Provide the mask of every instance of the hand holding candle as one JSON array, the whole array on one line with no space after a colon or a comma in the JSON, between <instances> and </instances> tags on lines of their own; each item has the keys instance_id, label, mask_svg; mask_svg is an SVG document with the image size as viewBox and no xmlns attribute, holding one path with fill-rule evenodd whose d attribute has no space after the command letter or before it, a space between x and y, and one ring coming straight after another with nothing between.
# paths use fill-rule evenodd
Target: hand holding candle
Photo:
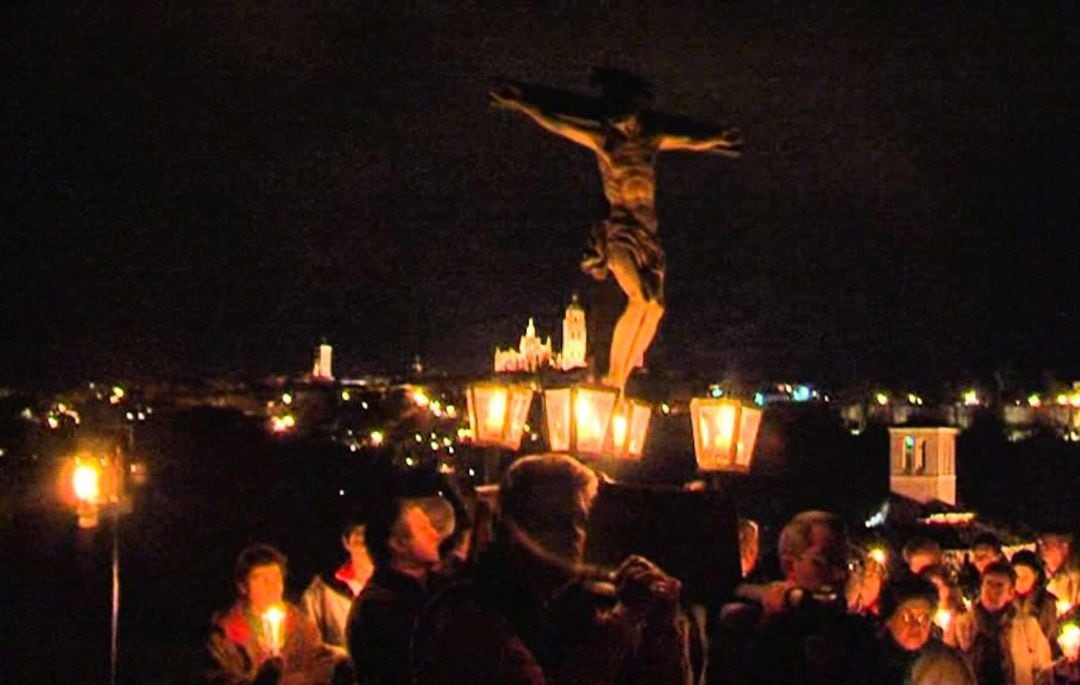
<instances>
[{"instance_id":1,"label":"hand holding candle","mask_svg":"<svg viewBox=\"0 0 1080 685\"><path fill-rule=\"evenodd\" d=\"M952 612L946 609L938 609L933 618L934 623L940 627L942 631L947 631L953 617Z\"/></svg>"},{"instance_id":2,"label":"hand holding candle","mask_svg":"<svg viewBox=\"0 0 1080 685\"><path fill-rule=\"evenodd\" d=\"M1058 635L1057 640L1067 661L1072 662L1076 662L1080 656L1080 627L1074 622L1068 622L1063 625Z\"/></svg>"},{"instance_id":3,"label":"hand holding candle","mask_svg":"<svg viewBox=\"0 0 1080 685\"><path fill-rule=\"evenodd\" d=\"M267 641L267 647L273 657L280 655L284 644L284 627L285 611L280 605L275 605L264 611L261 617L263 621L264 629L264 634Z\"/></svg>"}]
</instances>

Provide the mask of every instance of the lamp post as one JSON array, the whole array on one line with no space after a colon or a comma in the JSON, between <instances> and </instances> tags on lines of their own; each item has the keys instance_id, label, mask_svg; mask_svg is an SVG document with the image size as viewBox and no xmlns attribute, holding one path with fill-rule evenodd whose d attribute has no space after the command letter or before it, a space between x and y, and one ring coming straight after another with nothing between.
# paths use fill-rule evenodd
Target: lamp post
<instances>
[{"instance_id":1,"label":"lamp post","mask_svg":"<svg viewBox=\"0 0 1080 685\"><path fill-rule=\"evenodd\" d=\"M467 391L467 406L474 444L488 448L484 454L484 482L493 482L500 449L515 451L519 449L534 391L531 386L521 384L509 385L491 382L469 384Z\"/></svg>"},{"instance_id":2,"label":"lamp post","mask_svg":"<svg viewBox=\"0 0 1080 685\"><path fill-rule=\"evenodd\" d=\"M722 398L693 398L690 403L695 455L699 470L708 473L728 472L749 473L754 455L754 450L763 412L755 406L746 405L734 399Z\"/></svg>"},{"instance_id":3,"label":"lamp post","mask_svg":"<svg viewBox=\"0 0 1080 685\"><path fill-rule=\"evenodd\" d=\"M115 446L110 450L97 449L80 452L69 460L61 471L61 498L73 507L78 517L78 526L83 529L93 529L98 526L100 509L105 506L112 512L111 564L110 683L116 683L118 660L118 628L120 593L120 518L125 498L125 463L122 451Z\"/></svg>"}]
</instances>

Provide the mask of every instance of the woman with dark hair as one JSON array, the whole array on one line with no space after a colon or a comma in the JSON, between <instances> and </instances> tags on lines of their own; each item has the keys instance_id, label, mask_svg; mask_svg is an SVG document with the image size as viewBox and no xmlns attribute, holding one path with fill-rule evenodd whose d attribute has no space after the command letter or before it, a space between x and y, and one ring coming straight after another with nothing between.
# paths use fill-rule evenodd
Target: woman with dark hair
<instances>
[{"instance_id":1,"label":"woman with dark hair","mask_svg":"<svg viewBox=\"0 0 1080 685\"><path fill-rule=\"evenodd\" d=\"M1050 642L1053 651L1058 651L1056 638L1058 627L1058 621L1056 603L1058 598L1046 589L1046 575L1040 559L1033 551L1022 550L1013 555L1011 563L1016 574L1015 596L1013 602L1019 614L1031 616L1037 620L1041 629Z\"/></svg>"}]
</instances>

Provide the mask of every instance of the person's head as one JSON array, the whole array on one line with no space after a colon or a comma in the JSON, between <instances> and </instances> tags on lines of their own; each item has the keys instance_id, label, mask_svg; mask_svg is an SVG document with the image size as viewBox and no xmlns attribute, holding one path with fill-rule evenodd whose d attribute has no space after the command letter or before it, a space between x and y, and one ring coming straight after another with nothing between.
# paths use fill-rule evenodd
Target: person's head
<instances>
[{"instance_id":1,"label":"person's head","mask_svg":"<svg viewBox=\"0 0 1080 685\"><path fill-rule=\"evenodd\" d=\"M1016 573L1008 562L1002 561L998 561L990 563L981 574L981 579L979 600L984 609L992 613L998 612L1008 606L1015 596Z\"/></svg>"},{"instance_id":2,"label":"person's head","mask_svg":"<svg viewBox=\"0 0 1080 685\"><path fill-rule=\"evenodd\" d=\"M367 548L376 569L392 568L411 575L421 576L440 561L439 550L440 537L424 510L415 500L404 498L389 498L380 502L372 509L366 525L365 540Z\"/></svg>"},{"instance_id":3,"label":"person's head","mask_svg":"<svg viewBox=\"0 0 1080 685\"><path fill-rule=\"evenodd\" d=\"M1054 573L1069 559L1073 544L1073 537L1071 533L1057 531L1053 532L1046 532L1040 535L1038 547L1040 556L1046 568L1050 573Z\"/></svg>"},{"instance_id":4,"label":"person's head","mask_svg":"<svg viewBox=\"0 0 1080 685\"><path fill-rule=\"evenodd\" d=\"M982 533L975 537L972 546L972 563L981 575L990 564L1004 559L1000 540L994 535L990 533Z\"/></svg>"},{"instance_id":5,"label":"person's head","mask_svg":"<svg viewBox=\"0 0 1080 685\"><path fill-rule=\"evenodd\" d=\"M448 500L440 496L421 497L418 502L426 514L440 536L440 542L454 533L456 522L456 518L453 506Z\"/></svg>"},{"instance_id":6,"label":"person's head","mask_svg":"<svg viewBox=\"0 0 1080 685\"><path fill-rule=\"evenodd\" d=\"M234 566L234 577L239 595L244 598L254 613L260 614L271 606L281 602L284 591L284 581L287 570L287 557L272 545L257 543L248 546L241 551Z\"/></svg>"},{"instance_id":7,"label":"person's head","mask_svg":"<svg viewBox=\"0 0 1080 685\"><path fill-rule=\"evenodd\" d=\"M365 539L365 525L351 519L343 526L341 539L343 548L349 555L351 564L358 575L369 574L373 567L373 563L366 546Z\"/></svg>"},{"instance_id":8,"label":"person's head","mask_svg":"<svg viewBox=\"0 0 1080 685\"><path fill-rule=\"evenodd\" d=\"M859 550L857 556L852 559L851 570L847 591L849 608L860 611L875 610L882 598L882 589L888 579L888 568L882 561L884 557L881 547L874 547L868 550Z\"/></svg>"},{"instance_id":9,"label":"person's head","mask_svg":"<svg viewBox=\"0 0 1080 685\"><path fill-rule=\"evenodd\" d=\"M938 601L939 607L946 608L951 608L951 601L954 588L954 584L949 572L945 566L939 564L924 568L918 575L922 578L933 584L937 591Z\"/></svg>"},{"instance_id":10,"label":"person's head","mask_svg":"<svg viewBox=\"0 0 1080 685\"><path fill-rule=\"evenodd\" d=\"M635 135L641 131L640 115L643 108L652 98L652 87L639 76L623 70L611 68L593 68L591 76L592 85L601 89L601 99L607 107L606 120L610 126L629 136Z\"/></svg>"},{"instance_id":11,"label":"person's head","mask_svg":"<svg viewBox=\"0 0 1080 685\"><path fill-rule=\"evenodd\" d=\"M744 578L753 571L757 564L759 553L759 528L756 522L749 519L739 518L737 525L737 529L740 558L741 573Z\"/></svg>"},{"instance_id":12,"label":"person's head","mask_svg":"<svg viewBox=\"0 0 1080 685\"><path fill-rule=\"evenodd\" d=\"M821 511L806 511L797 515L785 525L780 535L779 554L781 565L785 578L804 590L813 592L823 589L843 590L847 575L847 551L848 543L845 525L840 517L832 513Z\"/></svg>"},{"instance_id":13,"label":"person's head","mask_svg":"<svg viewBox=\"0 0 1080 685\"><path fill-rule=\"evenodd\" d=\"M941 548L937 542L928 538L920 538L909 540L903 548L903 556L911 573L917 575L927 567L939 564L941 559Z\"/></svg>"},{"instance_id":14,"label":"person's head","mask_svg":"<svg viewBox=\"0 0 1080 685\"><path fill-rule=\"evenodd\" d=\"M938 599L937 589L928 581L918 577L914 577L890 583L883 594L881 602L881 615L888 630L897 644L907 651L917 651L930 639L932 621L936 610Z\"/></svg>"},{"instance_id":15,"label":"person's head","mask_svg":"<svg viewBox=\"0 0 1080 685\"><path fill-rule=\"evenodd\" d=\"M515 527L548 552L570 561L580 561L584 555L587 518L598 490L599 481L595 473L572 457L558 454L530 455L518 460L505 473L500 484L498 505L500 534L514 538Z\"/></svg>"},{"instance_id":16,"label":"person's head","mask_svg":"<svg viewBox=\"0 0 1080 685\"><path fill-rule=\"evenodd\" d=\"M1020 550L1013 555L1010 562L1014 570L1016 577L1015 587L1017 595L1024 597L1030 594L1044 583L1045 575L1042 563L1037 554L1029 550Z\"/></svg>"}]
</instances>

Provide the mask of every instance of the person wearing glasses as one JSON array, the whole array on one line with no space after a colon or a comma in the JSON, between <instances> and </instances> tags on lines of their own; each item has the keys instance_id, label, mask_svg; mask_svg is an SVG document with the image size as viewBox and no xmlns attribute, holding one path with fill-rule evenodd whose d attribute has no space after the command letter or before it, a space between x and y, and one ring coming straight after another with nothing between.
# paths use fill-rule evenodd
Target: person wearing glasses
<instances>
[{"instance_id":1,"label":"person wearing glasses","mask_svg":"<svg viewBox=\"0 0 1080 685\"><path fill-rule=\"evenodd\" d=\"M950 660L955 661L953 670L963 673L967 668L960 656L931 634L938 601L938 590L930 581L917 577L910 577L890 583L882 595L880 604L883 627L879 635L879 682L883 685L900 685L911 681L911 675L917 662L931 660L939 662Z\"/></svg>"},{"instance_id":2,"label":"person wearing glasses","mask_svg":"<svg viewBox=\"0 0 1080 685\"><path fill-rule=\"evenodd\" d=\"M784 580L763 588L761 600L765 608L766 618L751 640L747 663L736 676L735 682L760 683L876 683L877 645L871 625L862 617L848 612L844 591L848 578L848 536L842 519L835 514L823 511L805 511L795 516L782 530L778 549Z\"/></svg>"}]
</instances>

